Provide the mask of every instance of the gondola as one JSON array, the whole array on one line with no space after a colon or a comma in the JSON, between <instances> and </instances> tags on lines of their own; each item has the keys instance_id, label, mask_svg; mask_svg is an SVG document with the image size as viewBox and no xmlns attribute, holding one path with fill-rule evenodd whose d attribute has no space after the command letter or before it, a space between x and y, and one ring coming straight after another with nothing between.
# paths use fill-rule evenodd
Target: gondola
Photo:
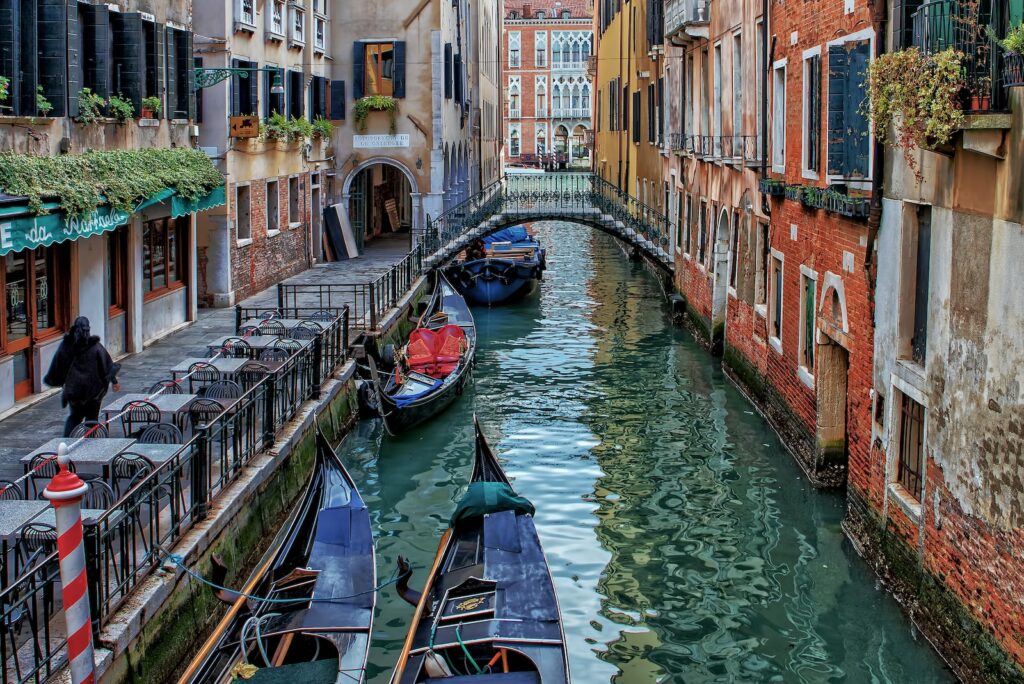
<instances>
[{"instance_id":1,"label":"gondola","mask_svg":"<svg viewBox=\"0 0 1024 684\"><path fill-rule=\"evenodd\" d=\"M267 554L239 595L223 590L217 596L233 604L184 674L178 684L216 684L245 680L247 684L363 682L376 597L376 571L369 513L352 479L318 428L315 467L302 498L287 523L287 532L278 537L276 548Z\"/></svg>"},{"instance_id":2,"label":"gondola","mask_svg":"<svg viewBox=\"0 0 1024 684\"><path fill-rule=\"evenodd\" d=\"M446 273L455 287L472 303L489 306L522 299L534 292L546 266L546 255L538 240L529 233L526 226L512 226L483 238L446 269Z\"/></svg>"},{"instance_id":3,"label":"gondola","mask_svg":"<svg viewBox=\"0 0 1024 684\"><path fill-rule=\"evenodd\" d=\"M560 684L569 682L568 661L557 598L533 519L533 506L525 499L516 495L475 420L476 452L471 484L453 514L450 528L444 534L421 595L408 589L408 565L400 558L401 579L396 586L403 597L417 606L401 655L391 680L392 684L475 682L501 684Z\"/></svg>"},{"instance_id":4,"label":"gondola","mask_svg":"<svg viewBox=\"0 0 1024 684\"><path fill-rule=\"evenodd\" d=\"M368 358L378 411L389 434L396 435L443 411L461 394L470 374L476 347L476 331L473 317L465 300L438 271L435 289L407 342L390 360L394 366L387 375L380 371L372 356Z\"/></svg>"}]
</instances>

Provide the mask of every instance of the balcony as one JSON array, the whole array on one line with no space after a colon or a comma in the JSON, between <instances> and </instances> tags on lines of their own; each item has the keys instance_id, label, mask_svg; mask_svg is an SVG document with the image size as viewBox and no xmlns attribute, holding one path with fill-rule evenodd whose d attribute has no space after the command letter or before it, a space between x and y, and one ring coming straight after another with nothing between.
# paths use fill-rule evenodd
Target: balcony
<instances>
[{"instance_id":1,"label":"balcony","mask_svg":"<svg viewBox=\"0 0 1024 684\"><path fill-rule=\"evenodd\" d=\"M590 149L594 149L595 143L595 130L589 129L584 132L584 147Z\"/></svg>"},{"instance_id":2,"label":"balcony","mask_svg":"<svg viewBox=\"0 0 1024 684\"><path fill-rule=\"evenodd\" d=\"M934 0L924 4L911 16L912 44L926 54L933 54L951 48L963 54L964 80L966 87L963 104L966 113L982 113L1007 110L1008 102L1003 65L1006 55L988 35L990 29L1000 33L999 27L1006 24L1006 5L998 2L975 3L964 0Z\"/></svg>"},{"instance_id":3,"label":"balcony","mask_svg":"<svg viewBox=\"0 0 1024 684\"><path fill-rule=\"evenodd\" d=\"M756 135L718 136L710 136L674 133L669 136L670 148L676 152L711 161L720 161L732 164L741 164L748 167L761 167L762 163L761 137Z\"/></svg>"},{"instance_id":4,"label":"balcony","mask_svg":"<svg viewBox=\"0 0 1024 684\"><path fill-rule=\"evenodd\" d=\"M588 108L554 108L552 111L553 118L572 119L589 119L591 115L591 110Z\"/></svg>"},{"instance_id":5,"label":"balcony","mask_svg":"<svg viewBox=\"0 0 1024 684\"><path fill-rule=\"evenodd\" d=\"M552 71L565 71L586 72L588 67L588 61L563 61L557 58L552 61Z\"/></svg>"},{"instance_id":6,"label":"balcony","mask_svg":"<svg viewBox=\"0 0 1024 684\"><path fill-rule=\"evenodd\" d=\"M518 108L509 108L509 119L521 119L521 110Z\"/></svg>"},{"instance_id":7,"label":"balcony","mask_svg":"<svg viewBox=\"0 0 1024 684\"><path fill-rule=\"evenodd\" d=\"M709 35L709 14L708 0L668 0L665 6L664 23L664 35L666 40L678 42L689 42L699 39L707 39Z\"/></svg>"}]
</instances>

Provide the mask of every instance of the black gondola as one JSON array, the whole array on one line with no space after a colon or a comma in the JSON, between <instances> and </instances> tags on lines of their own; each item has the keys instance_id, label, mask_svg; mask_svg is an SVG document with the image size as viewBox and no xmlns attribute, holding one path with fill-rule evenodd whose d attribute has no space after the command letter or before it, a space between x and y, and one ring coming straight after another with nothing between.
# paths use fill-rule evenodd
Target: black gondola
<instances>
[{"instance_id":1,"label":"black gondola","mask_svg":"<svg viewBox=\"0 0 1024 684\"><path fill-rule=\"evenodd\" d=\"M386 376L379 371L373 357L369 358L378 411L389 434L396 435L443 411L461 394L470 374L476 347L476 331L474 321L467 303L439 271L434 291L407 343L397 355L395 370Z\"/></svg>"},{"instance_id":2,"label":"black gondola","mask_svg":"<svg viewBox=\"0 0 1024 684\"><path fill-rule=\"evenodd\" d=\"M476 453L471 485L455 511L450 528L444 534L414 615L401 656L392 677L392 684L491 682L509 684L560 684L569 682L568 658L554 587L532 517L533 507L527 500L517 496L475 421ZM407 572L398 586L404 591Z\"/></svg>"},{"instance_id":3,"label":"black gondola","mask_svg":"<svg viewBox=\"0 0 1024 684\"><path fill-rule=\"evenodd\" d=\"M233 604L178 683L218 684L237 680L255 684L308 682L330 684L341 681L363 681L376 597L376 571L369 513L353 481L324 436L317 430L317 450L314 470L301 501L292 514L275 550L268 553ZM221 599L230 600L234 597L219 592Z\"/></svg>"}]
</instances>

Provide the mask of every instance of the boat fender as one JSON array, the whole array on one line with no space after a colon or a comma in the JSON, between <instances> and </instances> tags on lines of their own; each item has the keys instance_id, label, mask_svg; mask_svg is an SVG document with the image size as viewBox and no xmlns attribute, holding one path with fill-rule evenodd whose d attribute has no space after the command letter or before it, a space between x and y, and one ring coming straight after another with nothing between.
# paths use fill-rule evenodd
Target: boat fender
<instances>
[{"instance_id":1,"label":"boat fender","mask_svg":"<svg viewBox=\"0 0 1024 684\"><path fill-rule=\"evenodd\" d=\"M498 276L503 285L510 285L515 276L517 267L514 263L505 264L505 267Z\"/></svg>"},{"instance_id":2,"label":"boat fender","mask_svg":"<svg viewBox=\"0 0 1024 684\"><path fill-rule=\"evenodd\" d=\"M397 560L398 578L395 585L396 590L400 597L414 606L418 606L422 594L408 587L408 581L412 574L412 569L407 559L400 555Z\"/></svg>"},{"instance_id":3,"label":"boat fender","mask_svg":"<svg viewBox=\"0 0 1024 684\"><path fill-rule=\"evenodd\" d=\"M383 368L388 369L394 368L396 364L395 344L386 344L381 348L380 358Z\"/></svg>"},{"instance_id":4,"label":"boat fender","mask_svg":"<svg viewBox=\"0 0 1024 684\"><path fill-rule=\"evenodd\" d=\"M379 412L379 408L376 394L372 381L363 381L358 384L357 391L357 399L361 418L369 418L376 417Z\"/></svg>"},{"instance_id":5,"label":"boat fender","mask_svg":"<svg viewBox=\"0 0 1024 684\"><path fill-rule=\"evenodd\" d=\"M228 568L219 554L213 554L211 558L212 571L211 572L211 584L223 587L226 583ZM219 588L214 591L216 597L221 601L230 605L234 604L241 595L236 592L227 589Z\"/></svg>"},{"instance_id":6,"label":"boat fender","mask_svg":"<svg viewBox=\"0 0 1024 684\"><path fill-rule=\"evenodd\" d=\"M424 656L423 666L426 673L430 678L443 678L452 677L453 673L440 655L431 649L426 652Z\"/></svg>"}]
</instances>

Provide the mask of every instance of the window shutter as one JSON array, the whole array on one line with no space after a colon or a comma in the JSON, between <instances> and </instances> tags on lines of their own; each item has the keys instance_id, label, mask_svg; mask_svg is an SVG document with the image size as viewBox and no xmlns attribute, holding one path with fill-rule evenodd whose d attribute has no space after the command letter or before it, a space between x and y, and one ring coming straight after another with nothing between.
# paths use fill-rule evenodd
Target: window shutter
<instances>
[{"instance_id":1,"label":"window shutter","mask_svg":"<svg viewBox=\"0 0 1024 684\"><path fill-rule=\"evenodd\" d=\"M405 41L394 41L394 61L393 84L393 94L395 98L404 98L406 91L406 62L405 64L406 45Z\"/></svg>"},{"instance_id":2,"label":"window shutter","mask_svg":"<svg viewBox=\"0 0 1024 684\"><path fill-rule=\"evenodd\" d=\"M105 5L80 5L84 12L84 22L79 28L83 36L83 58L85 85L104 98L109 94L109 8Z\"/></svg>"},{"instance_id":3,"label":"window shutter","mask_svg":"<svg viewBox=\"0 0 1024 684\"><path fill-rule=\"evenodd\" d=\"M263 103L262 118L265 120L269 118L272 107L271 101L272 97L270 90L272 86L273 78L274 74L270 72L265 72L258 75L263 85Z\"/></svg>"},{"instance_id":4,"label":"window shutter","mask_svg":"<svg viewBox=\"0 0 1024 684\"><path fill-rule=\"evenodd\" d=\"M0 74L10 79L9 90L9 105L17 102L20 91L17 80L20 46L20 0L0 0Z\"/></svg>"},{"instance_id":5,"label":"window shutter","mask_svg":"<svg viewBox=\"0 0 1024 684\"><path fill-rule=\"evenodd\" d=\"M67 60L67 110L66 115L73 117L79 114L79 92L82 86L83 57L78 46L82 43L79 39L81 28L78 21L78 5L77 0L66 0L65 6L66 22Z\"/></svg>"},{"instance_id":6,"label":"window shutter","mask_svg":"<svg viewBox=\"0 0 1024 684\"><path fill-rule=\"evenodd\" d=\"M147 93L146 96L155 96L163 100L165 88L165 78L164 69L165 51L164 42L162 38L164 34L164 24L156 23L153 30L153 51L151 56L147 54L147 59L152 58L152 64L147 64L147 69L152 69L155 74L155 79L157 92L153 93ZM168 108L165 103L160 114L160 118L168 118ZM202 61L200 58L196 66L202 66Z\"/></svg>"},{"instance_id":7,"label":"window shutter","mask_svg":"<svg viewBox=\"0 0 1024 684\"><path fill-rule=\"evenodd\" d=\"M240 116L241 112L241 77L237 74L231 75L231 89L230 87L231 103L230 116ZM237 69L243 65L243 61L238 59L233 58L231 62L231 67Z\"/></svg>"},{"instance_id":8,"label":"window shutter","mask_svg":"<svg viewBox=\"0 0 1024 684\"><path fill-rule=\"evenodd\" d=\"M115 14L113 22L114 32L114 72L115 76L114 93L132 103L135 113L140 112L144 77L144 65L141 15L137 12Z\"/></svg>"},{"instance_id":9,"label":"window shutter","mask_svg":"<svg viewBox=\"0 0 1024 684\"><path fill-rule=\"evenodd\" d=\"M444 95L445 99L451 99L453 92L453 63L452 65L453 58L452 47L451 43L446 43L444 47Z\"/></svg>"},{"instance_id":10,"label":"window shutter","mask_svg":"<svg viewBox=\"0 0 1024 684\"><path fill-rule=\"evenodd\" d=\"M247 81L247 85L249 92L249 111L244 112L244 114L258 116L259 112L259 97L258 93L259 89L259 77L260 73L257 71L250 71ZM259 69L259 62L249 62L247 66L253 69Z\"/></svg>"},{"instance_id":11,"label":"window shutter","mask_svg":"<svg viewBox=\"0 0 1024 684\"><path fill-rule=\"evenodd\" d=\"M345 81L331 81L330 86L330 116L332 120L345 120L346 116L345 88Z\"/></svg>"},{"instance_id":12,"label":"window shutter","mask_svg":"<svg viewBox=\"0 0 1024 684\"><path fill-rule=\"evenodd\" d=\"M13 102L15 108L15 114L33 116L37 115L36 100L36 90L38 83L38 66L37 59L38 51L37 30L38 4L34 2L22 2L20 16L20 54L18 79L20 83L17 100Z\"/></svg>"},{"instance_id":13,"label":"window shutter","mask_svg":"<svg viewBox=\"0 0 1024 684\"><path fill-rule=\"evenodd\" d=\"M365 66L365 45L361 42L353 42L353 99L357 100L362 98L364 94Z\"/></svg>"},{"instance_id":14,"label":"window shutter","mask_svg":"<svg viewBox=\"0 0 1024 684\"><path fill-rule=\"evenodd\" d=\"M203 94L201 89L195 92L196 110L195 123L203 123ZM203 59L200 57L193 57L193 68L203 68Z\"/></svg>"},{"instance_id":15,"label":"window shutter","mask_svg":"<svg viewBox=\"0 0 1024 684\"><path fill-rule=\"evenodd\" d=\"M190 31L183 32L184 40L184 55L180 55L181 61L180 68L184 69L184 78L180 80L183 82L186 89L187 97L187 107L188 119L194 121L196 114L195 81L195 77L194 70L191 66L193 61L193 33Z\"/></svg>"},{"instance_id":16,"label":"window shutter","mask_svg":"<svg viewBox=\"0 0 1024 684\"><path fill-rule=\"evenodd\" d=\"M806 156L808 168L816 173L819 169L820 163L821 96L821 70L820 57L815 56L808 59L808 114L807 118L808 124L808 148Z\"/></svg>"},{"instance_id":17,"label":"window shutter","mask_svg":"<svg viewBox=\"0 0 1024 684\"><path fill-rule=\"evenodd\" d=\"M166 106L167 118L171 119L175 118L175 114L177 99L177 64L174 34L174 29L170 27L165 27L166 79Z\"/></svg>"},{"instance_id":18,"label":"window shutter","mask_svg":"<svg viewBox=\"0 0 1024 684\"><path fill-rule=\"evenodd\" d=\"M848 53L843 45L829 47L828 133L827 174L845 176L847 171L845 146L846 124L846 115L845 106L847 98L846 92L849 73Z\"/></svg>"},{"instance_id":19,"label":"window shutter","mask_svg":"<svg viewBox=\"0 0 1024 684\"><path fill-rule=\"evenodd\" d=\"M869 143L868 122L862 108L867 99L866 73L870 59L870 49L868 41L857 43L849 52L849 79L847 84L845 109L847 130L845 135L846 167L848 176L862 178L868 176Z\"/></svg>"},{"instance_id":20,"label":"window shutter","mask_svg":"<svg viewBox=\"0 0 1024 684\"><path fill-rule=\"evenodd\" d=\"M316 85L317 89L317 110L314 115L326 118L327 96L327 78L320 76L322 77L317 77Z\"/></svg>"},{"instance_id":21,"label":"window shutter","mask_svg":"<svg viewBox=\"0 0 1024 684\"><path fill-rule=\"evenodd\" d=\"M454 83L454 96L457 102L461 103L463 99L462 88L463 81L462 74L462 59L461 54L456 54L453 59Z\"/></svg>"}]
</instances>

